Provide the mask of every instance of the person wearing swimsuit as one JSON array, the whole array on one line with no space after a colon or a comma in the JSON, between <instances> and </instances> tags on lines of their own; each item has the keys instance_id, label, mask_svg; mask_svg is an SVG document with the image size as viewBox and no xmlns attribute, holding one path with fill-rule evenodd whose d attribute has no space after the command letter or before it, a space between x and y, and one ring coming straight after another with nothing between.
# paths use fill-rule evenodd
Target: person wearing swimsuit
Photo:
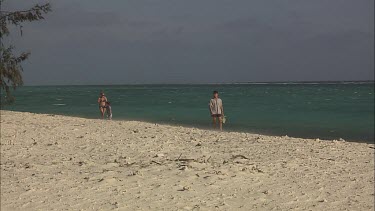
<instances>
[{"instance_id":1,"label":"person wearing swimsuit","mask_svg":"<svg viewBox=\"0 0 375 211\"><path fill-rule=\"evenodd\" d=\"M99 109L101 113L101 118L104 119L104 115L106 111L106 104L108 100L107 99L104 93L102 92L101 92L99 97L98 99Z\"/></svg>"},{"instance_id":2,"label":"person wearing swimsuit","mask_svg":"<svg viewBox=\"0 0 375 211\"><path fill-rule=\"evenodd\" d=\"M219 121L219 125L221 132L222 130L223 119L224 113L222 100L219 98L219 94L218 91L214 91L213 94L213 98L210 100L209 105L209 109L213 122L213 127L216 128L217 122L217 118Z\"/></svg>"}]
</instances>

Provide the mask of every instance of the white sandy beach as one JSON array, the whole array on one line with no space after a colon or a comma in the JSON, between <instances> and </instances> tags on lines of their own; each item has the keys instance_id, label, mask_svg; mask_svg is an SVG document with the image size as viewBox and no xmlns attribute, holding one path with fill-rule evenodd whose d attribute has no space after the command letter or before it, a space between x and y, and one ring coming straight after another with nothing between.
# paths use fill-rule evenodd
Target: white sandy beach
<instances>
[{"instance_id":1,"label":"white sandy beach","mask_svg":"<svg viewBox=\"0 0 375 211\"><path fill-rule=\"evenodd\" d=\"M132 121L105 121L61 116L1 111L1 210L341 210L374 210L374 144L355 143L257 135L246 133L220 132Z\"/></svg>"}]
</instances>

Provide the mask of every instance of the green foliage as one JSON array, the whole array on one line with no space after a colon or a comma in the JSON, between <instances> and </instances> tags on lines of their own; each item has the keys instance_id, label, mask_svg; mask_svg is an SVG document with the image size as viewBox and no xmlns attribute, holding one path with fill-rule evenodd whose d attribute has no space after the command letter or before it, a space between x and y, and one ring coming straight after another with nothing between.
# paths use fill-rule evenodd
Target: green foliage
<instances>
[{"instance_id":1,"label":"green foliage","mask_svg":"<svg viewBox=\"0 0 375 211\"><path fill-rule=\"evenodd\" d=\"M1 41L0 50L0 78L1 100L1 104L14 102L14 98L11 94L11 88L15 89L18 85L19 86L23 84L22 75L23 70L21 65L22 61L26 60L31 53L22 53L19 55L14 55L13 51L14 47L13 45L6 47L3 45L3 41L4 37L8 36L10 32L9 28L10 24L20 28L21 34L22 37L22 24L25 22L29 22L36 21L44 19L43 15L51 11L51 5L48 3L44 5L36 5L30 9L21 11L2 11L0 6L0 43ZM0 0L0 4L3 2Z\"/></svg>"}]
</instances>

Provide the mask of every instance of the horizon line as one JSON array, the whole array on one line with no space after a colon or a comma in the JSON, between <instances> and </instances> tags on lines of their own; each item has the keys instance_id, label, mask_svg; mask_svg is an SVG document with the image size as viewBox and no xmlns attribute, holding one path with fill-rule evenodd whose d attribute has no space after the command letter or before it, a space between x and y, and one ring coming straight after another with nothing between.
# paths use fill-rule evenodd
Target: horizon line
<instances>
[{"instance_id":1,"label":"horizon line","mask_svg":"<svg viewBox=\"0 0 375 211\"><path fill-rule=\"evenodd\" d=\"M375 80L341 80L343 81L337 80L332 80L328 81L329 80L325 81L270 81L248 82L222 82L200 83L125 83L121 84L117 83L111 84L52 84L38 85L34 84L30 85L23 85L19 87L25 86L23 87L38 86L116 86L127 85L131 86L138 85L233 85L238 84L236 85L257 84L332 84L353 83L375 83Z\"/></svg>"}]
</instances>

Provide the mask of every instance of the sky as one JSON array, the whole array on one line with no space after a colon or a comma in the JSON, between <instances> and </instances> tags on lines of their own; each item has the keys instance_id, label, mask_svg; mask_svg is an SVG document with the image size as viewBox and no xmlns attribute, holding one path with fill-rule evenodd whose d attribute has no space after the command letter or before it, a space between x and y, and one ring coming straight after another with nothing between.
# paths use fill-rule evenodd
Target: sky
<instances>
[{"instance_id":1,"label":"sky","mask_svg":"<svg viewBox=\"0 0 375 211\"><path fill-rule=\"evenodd\" d=\"M17 51L31 51L31 58L23 64L25 85L66 85L168 83L196 83L298 81L374 80L374 0L209 0L114 0L110 1L96 0L4 0L2 10L10 11L20 9L26 9L36 3L51 2L53 11L47 15L45 20L31 23L25 23L22 38L18 30L14 29L4 43L11 43L16 46Z\"/></svg>"}]
</instances>

